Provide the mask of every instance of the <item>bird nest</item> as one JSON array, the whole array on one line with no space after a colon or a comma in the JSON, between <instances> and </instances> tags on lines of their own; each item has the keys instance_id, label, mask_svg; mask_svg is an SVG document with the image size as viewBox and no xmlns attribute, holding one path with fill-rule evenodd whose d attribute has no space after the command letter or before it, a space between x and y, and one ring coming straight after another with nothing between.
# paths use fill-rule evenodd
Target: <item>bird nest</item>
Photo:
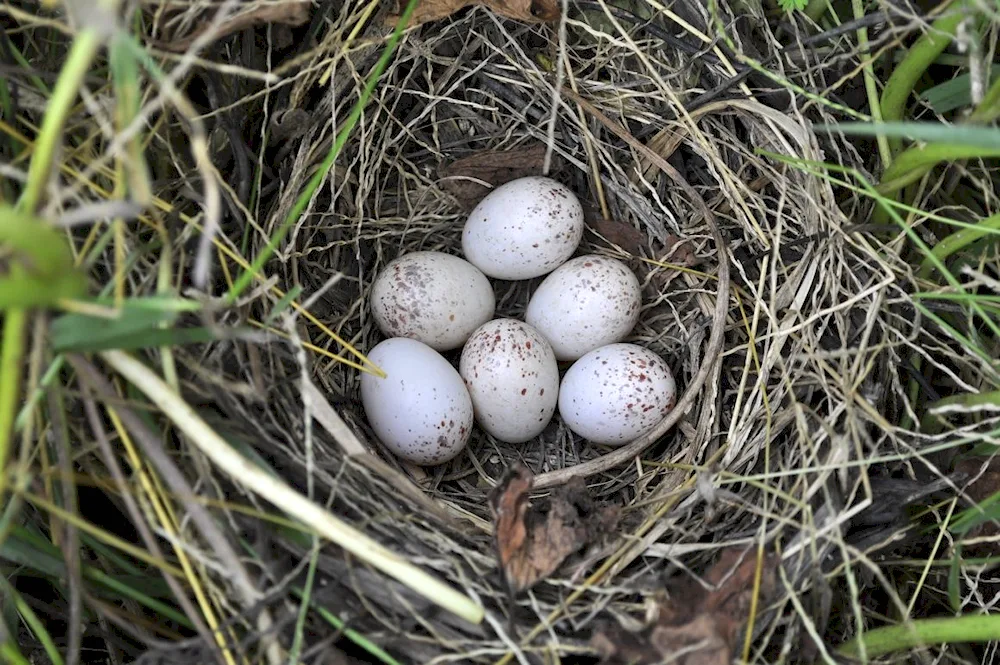
<instances>
[{"instance_id":1,"label":"bird nest","mask_svg":"<svg viewBox=\"0 0 1000 665\"><path fill-rule=\"evenodd\" d=\"M221 529L244 542L261 580L256 603L223 603L230 621L250 628L265 649L303 633L307 654L334 640L346 649L375 648L400 662L543 662L626 650L623 634L645 641L646 614L672 577L695 579L719 560L732 562L747 590L734 606L711 600L723 578L690 591L733 621L711 634L731 653L746 625L754 639L749 658L767 663L783 649L811 649L810 633L841 638L822 571L848 550L837 521L866 496L865 469L851 463L877 454L904 463L911 451L906 434L884 435L883 424L908 411L898 349L916 347L921 335L901 285L910 271L893 245L854 231L852 217L867 212L865 199L845 199L815 163L827 160L852 168L861 161L843 137L813 131L855 91L841 89L840 76L858 61L830 35L822 62L801 41L795 21L743 21L689 2L659 14L646 2L569 2L565 20L547 24L510 20L479 6L406 32L328 172L324 160L385 49L384 9L367 15L368 3L325 3L321 19L294 29L267 29L267 49L254 51L263 32L230 36L203 56L233 63L229 71L201 61L187 92L205 108L205 132L217 158L223 201L218 237L250 258L260 254L316 173L324 179L261 272L262 280L216 323L263 322L267 335L217 340L178 353L183 392L216 431L278 477L484 609L480 624L451 613L401 579L393 579L332 543L279 529L258 516L274 509L181 443L200 495L218 503ZM679 404L653 433L619 449L587 444L555 419L541 435L525 444L504 444L476 429L463 453L445 465L423 469L404 466L378 443L360 402L361 354L382 340L367 303L374 276L393 258L419 249L459 254L464 216L494 185L528 174L546 174L569 186L583 201L587 224L580 250L624 260L640 279L643 299L640 321L627 339L664 357L679 384ZM160 146L178 146L152 165L160 172L175 171L157 193L180 209L204 181L203 165L183 160L187 133L168 123L158 128ZM518 548L542 544L567 504L577 509L558 561L517 563ZM521 318L537 280L495 283L498 316ZM799 43L796 53L770 62L779 77L756 74L747 54ZM326 615L308 613L305 633L295 627L300 586ZM726 49L703 39L717 20L728 29ZM209 565L206 573L224 591L227 573ZM269 131L257 161L247 150ZM266 627L254 619L264 607L274 621ZM787 90L827 91L824 100ZM217 277L239 271L227 258ZM273 73L266 82L243 74L248 71ZM149 657L170 658L170 649L153 649ZM850 615L851 598L832 602ZM751 560L753 575L733 562ZM844 495L829 499L831 481ZM773 555L784 565L761 565Z\"/></svg>"},{"instance_id":2,"label":"bird nest","mask_svg":"<svg viewBox=\"0 0 1000 665\"><path fill-rule=\"evenodd\" d=\"M389 261L410 251L433 250L460 255L464 217L491 187L516 177L545 173L572 188L584 204L588 224L578 253L597 253L628 262L643 285L640 321L627 340L653 350L668 362L679 384L679 404L652 434L619 449L589 445L555 419L539 437L521 445L504 444L476 429L464 453L445 465L424 469L405 467L379 444L360 404L360 370L326 355L275 342L262 350L254 383L268 392L252 402L232 392L216 395L229 418L282 475L397 552L427 569L486 608L487 621L475 626L328 545L321 549L317 567L324 580L315 599L388 651L408 662L493 662L510 653L533 662L540 653L586 654L597 623L615 616L639 625L643 600L663 591L663 576L677 568L703 570L727 544L748 547L766 515L801 522L801 510L775 499L775 493L822 480L820 473L752 482L754 474L813 466L844 451L844 427L869 428L866 414L849 408L845 386L868 386L886 371L887 355L875 344L893 328L875 311L894 289L873 249L845 232L850 226L827 181L781 157L819 161L823 154L807 119L823 113L747 99L689 101L731 77L727 64L688 34L682 52L634 15L573 12L561 50L551 27L506 21L480 9L408 34L329 177L270 268L285 290L300 284L312 315L362 353L383 339L366 303L373 279ZM533 477L533 497L544 506L551 490L581 478L593 502L616 509L616 521L602 539L580 534L581 546L550 574L522 594L498 563L497 485L522 464ZM370 70L376 51L361 49L332 69L333 93L317 100L272 213L273 225L289 207L331 140L329 116L345 117L359 75ZM537 280L495 283L498 316L521 318ZM211 356L232 382L247 381L253 369L237 345L219 345ZM299 318L294 329L301 341L343 359L358 361L318 328ZM325 409L337 412L366 451L353 456L338 429L315 414ZM866 330L872 337L849 363L836 357ZM269 564L285 569L289 558L286 543ZM325 405L301 398L305 379ZM772 632L785 611L757 624ZM291 547L294 562L308 551Z\"/></svg>"}]
</instances>

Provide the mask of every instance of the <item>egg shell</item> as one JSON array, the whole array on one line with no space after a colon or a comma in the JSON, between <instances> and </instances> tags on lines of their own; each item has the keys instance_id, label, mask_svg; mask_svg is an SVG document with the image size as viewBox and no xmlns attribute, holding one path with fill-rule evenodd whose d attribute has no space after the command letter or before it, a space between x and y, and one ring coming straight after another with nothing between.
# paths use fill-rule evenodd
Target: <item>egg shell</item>
<instances>
[{"instance_id":1,"label":"egg shell","mask_svg":"<svg viewBox=\"0 0 1000 665\"><path fill-rule=\"evenodd\" d=\"M484 324L473 333L463 350L459 370L472 398L476 421L481 428L499 440L510 443L519 443L532 439L544 430L554 414L558 398L559 382L558 366L550 345L538 331L523 322L511 319L497 319Z\"/></svg>"},{"instance_id":2,"label":"egg shell","mask_svg":"<svg viewBox=\"0 0 1000 665\"><path fill-rule=\"evenodd\" d=\"M676 403L676 386L673 376L665 362L655 353L637 345L620 343L598 348L584 355L567 370L560 387L559 412L563 421L570 430L591 442L610 445L622 445L650 432L666 416Z\"/></svg>"},{"instance_id":3,"label":"egg shell","mask_svg":"<svg viewBox=\"0 0 1000 665\"><path fill-rule=\"evenodd\" d=\"M489 280L478 268L461 258L440 252L422 251L403 255L388 263L374 281L370 295L371 311L379 327L387 337L405 337L418 340L439 351L459 348L477 327L492 318L495 310L495 296Z\"/></svg>"},{"instance_id":4,"label":"egg shell","mask_svg":"<svg viewBox=\"0 0 1000 665\"><path fill-rule=\"evenodd\" d=\"M584 227L583 211L578 198L568 187L548 177L531 176L511 181L494 189L470 213L463 230L462 247L465 257L489 277L508 280L522 280L541 276L550 272L571 257L581 241Z\"/></svg>"},{"instance_id":5,"label":"egg shell","mask_svg":"<svg viewBox=\"0 0 1000 665\"><path fill-rule=\"evenodd\" d=\"M447 462L459 454L468 442L474 418L471 398L459 374L445 358L425 344L409 338L393 338L381 342L367 353L367 357L388 375L383 379L367 372L361 375L361 397L370 425L383 444L394 454L417 465L430 466Z\"/></svg>"},{"instance_id":6,"label":"egg shell","mask_svg":"<svg viewBox=\"0 0 1000 665\"><path fill-rule=\"evenodd\" d=\"M542 282L532 296L525 314L525 321L534 327L548 339L559 361L576 360L593 349L623 340L638 322L641 304L641 287L634 273L622 261L595 255L588 255L573 259L559 267Z\"/></svg>"}]
</instances>

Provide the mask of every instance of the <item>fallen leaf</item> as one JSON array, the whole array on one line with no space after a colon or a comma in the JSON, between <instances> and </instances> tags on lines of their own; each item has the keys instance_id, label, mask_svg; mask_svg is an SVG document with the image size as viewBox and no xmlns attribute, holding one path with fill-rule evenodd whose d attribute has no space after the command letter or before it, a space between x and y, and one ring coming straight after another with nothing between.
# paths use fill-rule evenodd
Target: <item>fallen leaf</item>
<instances>
[{"instance_id":1,"label":"fallen leaf","mask_svg":"<svg viewBox=\"0 0 1000 665\"><path fill-rule=\"evenodd\" d=\"M617 624L606 626L595 633L591 641L606 663L626 663L641 665L668 662L677 665L727 665L731 663L739 635L748 617L753 591L757 560L753 553L739 548L732 548L723 551L720 559L704 577L704 582L713 588L709 590L694 582L687 582L657 604L654 619L643 629L637 632L628 631ZM763 561L759 608L774 591L776 584L775 566L779 563L773 554Z\"/></svg>"},{"instance_id":2,"label":"fallen leaf","mask_svg":"<svg viewBox=\"0 0 1000 665\"><path fill-rule=\"evenodd\" d=\"M237 12L228 17L213 35L213 40L219 40L250 27L260 24L274 23L295 26L304 25L310 18L311 1L307 0L293 0L293 1L271 4L254 4L245 10ZM154 41L154 45L160 49L172 52L184 52L211 27L205 24L188 36Z\"/></svg>"},{"instance_id":3,"label":"fallen leaf","mask_svg":"<svg viewBox=\"0 0 1000 665\"><path fill-rule=\"evenodd\" d=\"M644 233L632 225L622 221L599 218L589 222L589 226L602 237L611 243L621 248L630 254L636 256L640 255L643 247L647 245L648 239Z\"/></svg>"},{"instance_id":4,"label":"fallen leaf","mask_svg":"<svg viewBox=\"0 0 1000 665\"><path fill-rule=\"evenodd\" d=\"M584 481L578 478L555 490L547 501L532 505L528 499L534 477L524 465L517 465L507 474L490 496L490 506L494 517L495 543L501 570L511 593L517 593L527 589L550 575L570 556L601 535L610 532L617 517L617 510L610 506L598 506L589 495Z\"/></svg>"},{"instance_id":5,"label":"fallen leaf","mask_svg":"<svg viewBox=\"0 0 1000 665\"><path fill-rule=\"evenodd\" d=\"M698 260L691 247L690 242L671 234L666 237L663 249L655 252L656 262L669 265L644 264L648 272L652 273L650 277L650 284L658 292L662 292L681 272L672 266L691 267L697 264Z\"/></svg>"},{"instance_id":6,"label":"fallen leaf","mask_svg":"<svg viewBox=\"0 0 1000 665\"><path fill-rule=\"evenodd\" d=\"M560 16L558 0L422 0L415 10L409 24L411 27L425 22L442 19L468 6L481 5L502 16L529 23L552 22L557 21ZM402 9L406 4L406 0L397 0L397 11L387 17L387 23L392 26L398 22Z\"/></svg>"},{"instance_id":7,"label":"fallen leaf","mask_svg":"<svg viewBox=\"0 0 1000 665\"><path fill-rule=\"evenodd\" d=\"M455 197L463 208L468 211L475 207L493 188L522 177L542 174L546 145L536 144L520 147L505 151L484 151L475 153L451 163L440 170L441 186Z\"/></svg>"},{"instance_id":8,"label":"fallen leaf","mask_svg":"<svg viewBox=\"0 0 1000 665\"><path fill-rule=\"evenodd\" d=\"M687 267L695 264L697 259L689 242L675 235L671 234L666 237L664 244L664 248L658 255L659 261Z\"/></svg>"}]
</instances>

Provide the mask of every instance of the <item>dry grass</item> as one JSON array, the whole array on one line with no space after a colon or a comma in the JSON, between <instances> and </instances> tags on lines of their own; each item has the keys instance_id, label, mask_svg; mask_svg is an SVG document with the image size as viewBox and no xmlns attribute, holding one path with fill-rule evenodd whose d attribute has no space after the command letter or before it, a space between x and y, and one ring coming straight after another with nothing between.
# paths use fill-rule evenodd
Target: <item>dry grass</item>
<instances>
[{"instance_id":1,"label":"dry grass","mask_svg":"<svg viewBox=\"0 0 1000 665\"><path fill-rule=\"evenodd\" d=\"M478 627L461 620L328 545L264 519L276 510L181 438L151 430L141 448L161 448L184 482L153 490L142 484L164 472L128 465L122 456L125 428L83 408L82 382L70 381L64 395L76 470L119 502L130 493L139 501L126 521L150 533L167 561L186 551L192 568L178 582L190 593L196 579L218 619L244 638L233 654L278 663L298 632L304 659L319 658L337 631L311 611L297 631L298 599L289 589L303 585L310 562L315 566L314 601L403 662L566 662L591 653L586 643L598 619L640 620L644 605L674 572L701 571L727 543L779 549L784 561L779 598L757 609L750 662L807 661L886 615L920 614L945 605L938 599L909 604L923 585L943 586L943 577L865 554L901 527L886 504L930 481L947 477L950 450L995 430L995 415L932 433L918 427L924 409L907 395L914 357L946 376L958 393L983 390L996 372L914 308L915 260L897 227L855 230L873 204L813 169L795 167L772 156L830 162L870 174L877 166L872 145L813 131L814 124L845 118L836 106L865 107L853 32L796 48L796 22L746 13L721 17L740 53L760 61L786 46L767 66L783 83L755 75L693 109L689 103L745 66L725 48L700 40L711 19L699 2L678 2L646 24L656 3L630 0L605 13L600 2L574 2L563 26L526 26L477 9L408 32L333 168L265 270L269 286L292 291L314 321L291 309L269 322L271 332L148 353L159 371L174 366L184 397L219 434L338 516L484 605L488 619ZM712 325L723 330L721 353L680 422L637 457L587 477L594 494L622 507L621 531L518 600L512 616L494 557L487 492L515 461L541 474L575 467L609 452L579 441L557 419L536 441L512 447L476 432L465 454L444 467L422 471L400 467L372 436L359 401L359 370L337 360L352 357L316 321L362 352L382 339L365 304L372 279L389 260L409 250L459 251L464 212L439 176L442 166L481 150L508 150L540 143L552 151L553 176L571 186L587 204L591 219L612 218L642 231L642 247L630 253L588 230L581 250L625 259L639 274L645 294L641 320L630 339L664 356L685 388L704 366ZM187 111L170 88L146 79L146 152L159 213L143 217L170 240L170 275L189 298L219 297L240 267L220 251L199 255L199 228L212 227L212 185L218 188L216 244L251 261L288 214L332 144L335 124L346 118L389 33L379 20L388 9L376 3L345 1L314 5L311 25L249 29L178 56L150 50L192 103ZM52 187L65 207L95 203L115 186L109 167L123 154L99 122L112 93L98 77L68 126L64 174ZM150 663L213 658L205 645L142 626L110 628L108 608L94 620L112 657ZM198 27L231 5L143 4L145 37ZM227 327L267 320L282 296L257 284L234 307L212 311L211 326ZM62 18L25 3L0 11L23 26L28 59L54 66L52 51L27 41ZM144 253L119 279L128 297L157 294L162 252ZM725 242L720 248L700 207L654 160L608 127L601 114L674 168L710 208ZM520 317L536 282L497 284L498 315ZM30 135L41 111L23 93L21 113L4 133ZM107 283L117 262L113 242L95 257L93 275ZM124 242L129 253L155 236L143 223L128 223ZM913 21L893 15L894 28L875 34L874 49L894 42ZM722 264L732 272L724 320L716 318ZM214 281L198 293L190 280L207 256ZM211 166L191 157L202 130ZM869 531L859 529L857 516L871 505L877 509ZM302 399L306 380L326 403ZM25 86L34 70L20 69L10 79ZM359 441L375 455L345 456ZM143 613L127 603L115 608L123 617ZM174 113L151 107L160 92ZM153 414L145 427L173 431ZM89 228L79 227L72 236L81 247ZM101 402L123 387L107 385ZM147 415L135 403L123 412Z\"/></svg>"}]
</instances>

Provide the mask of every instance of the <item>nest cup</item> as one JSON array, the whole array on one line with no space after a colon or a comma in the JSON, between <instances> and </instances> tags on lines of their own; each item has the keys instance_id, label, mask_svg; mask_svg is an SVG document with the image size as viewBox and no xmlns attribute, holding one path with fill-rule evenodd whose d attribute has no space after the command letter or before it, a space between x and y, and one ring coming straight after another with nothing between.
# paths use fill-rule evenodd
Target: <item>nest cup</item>
<instances>
[{"instance_id":1,"label":"nest cup","mask_svg":"<svg viewBox=\"0 0 1000 665\"><path fill-rule=\"evenodd\" d=\"M596 253L624 261L641 282L642 308L638 323L626 339L659 355L672 369L679 396L666 430L632 448L589 445L564 427L558 413L536 439L515 445L496 441L476 426L463 453L443 466L405 467L376 440L361 404L359 370L319 353L307 356L305 369L322 395L371 454L348 455L335 429L303 415L301 354L279 343L267 347L267 402L250 405L236 393L221 391L220 406L289 481L331 501L334 510L384 544L482 604L493 621L471 626L406 587L351 560L336 548L324 549L317 566L329 584L318 597L412 663L442 658L468 662L492 662L509 648L508 621L522 637L558 608L599 558L567 563L512 605L498 568L488 495L509 468L522 463L535 474L535 498L574 477L584 477L593 497L621 508L622 520L605 545L624 547L640 534L657 547L628 554L611 574L606 595L575 597L570 604L580 621L556 623L553 634L574 644L586 639L603 607L636 615L635 592L615 586L615 576L642 555L641 588L661 588L673 544L685 542L692 569L711 563L725 534L759 524L756 512L733 509L717 524L703 521L696 496L681 491L694 486L694 468L712 467L734 474L751 472L768 449L773 467L796 465L813 441L798 430L789 398L806 399L819 418L835 407L815 393L813 378L827 370L822 357L799 352L821 336L849 336L851 316L868 316L875 294L826 309L837 290L825 288L824 274L879 275L879 262L841 252L842 239L771 257L766 238L806 239L825 229L847 225L826 182L759 155L757 149L818 160L815 138L798 119L745 99L706 106L684 122L666 120L684 114L675 93L688 90L691 68L658 45L643 45L643 58L655 54L663 81L649 74L628 44L614 40L598 49L585 34L569 47L579 99L538 72L531 48L552 38L547 29L508 24L478 9L423 34L419 48L406 41L384 76L381 96L344 148L333 175L303 222L294 228L274 274L285 275L284 290L300 283L318 320L363 353L384 339L367 304L373 280L394 257L421 250L460 255L465 217L492 186L524 175L540 175L551 150L550 176L575 191L584 207L586 230L574 256ZM497 317L522 318L540 278L517 282L493 281ZM301 324L302 339L344 359L353 357L312 326ZM794 307L817 310L788 336L776 322ZM316 113L305 135L312 142L327 134L329 113ZM440 72L428 92L413 74L426 65ZM303 150L292 174L305 179L315 161ZM297 189L290 186L275 210L291 209ZM754 485L741 495L750 507L765 494ZM624 90L643 89L643 94L608 93L606 75ZM556 110L551 141L544 130L555 103ZM456 367L461 349L443 354ZM294 557L306 556L309 549L292 547Z\"/></svg>"}]
</instances>

